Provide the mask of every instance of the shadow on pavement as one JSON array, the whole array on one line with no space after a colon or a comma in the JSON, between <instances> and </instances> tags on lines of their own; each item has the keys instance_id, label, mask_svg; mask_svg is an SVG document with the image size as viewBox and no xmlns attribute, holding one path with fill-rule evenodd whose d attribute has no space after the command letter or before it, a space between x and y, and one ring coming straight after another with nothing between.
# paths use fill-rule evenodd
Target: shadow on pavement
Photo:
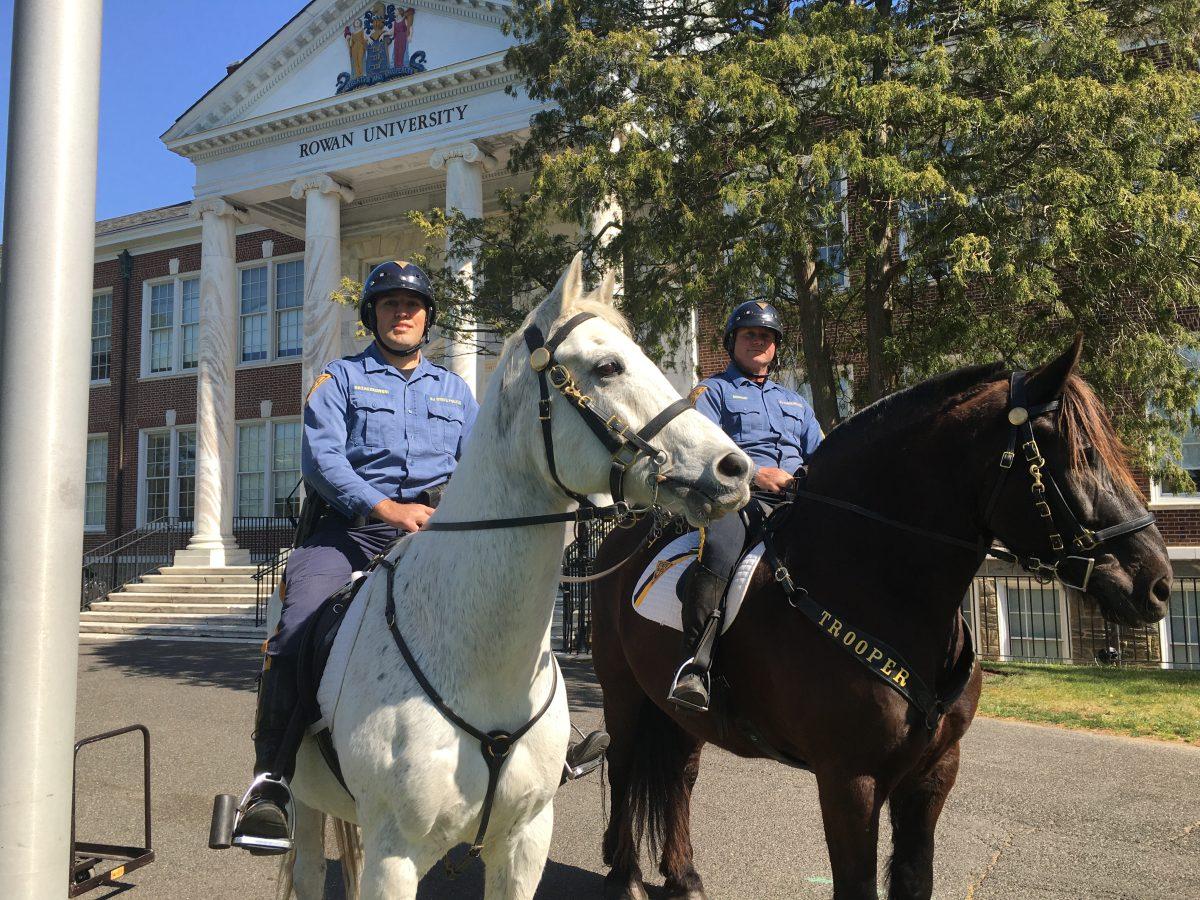
<instances>
[{"instance_id":1,"label":"shadow on pavement","mask_svg":"<svg viewBox=\"0 0 1200 900\"><path fill-rule=\"evenodd\" d=\"M567 685L570 706L573 710L584 709L602 710L603 704L602 692L594 674L590 656L575 656L559 655L560 667Z\"/></svg>"},{"instance_id":2,"label":"shadow on pavement","mask_svg":"<svg viewBox=\"0 0 1200 900\"><path fill-rule=\"evenodd\" d=\"M566 897L600 897L604 878L600 874L551 860L547 864L536 895L536 900L555 900ZM421 882L418 892L418 900L460 900L473 897L482 898L484 889L484 868L482 862L476 860L471 863L463 874L453 879L447 876L440 862ZM454 860L461 859L466 850L465 845L455 849L450 856Z\"/></svg>"},{"instance_id":3,"label":"shadow on pavement","mask_svg":"<svg viewBox=\"0 0 1200 900\"><path fill-rule=\"evenodd\" d=\"M131 676L168 678L187 684L256 691L256 679L261 666L261 654L257 647L249 645L132 640L134 641L92 642L81 643L80 667L114 667Z\"/></svg>"}]
</instances>

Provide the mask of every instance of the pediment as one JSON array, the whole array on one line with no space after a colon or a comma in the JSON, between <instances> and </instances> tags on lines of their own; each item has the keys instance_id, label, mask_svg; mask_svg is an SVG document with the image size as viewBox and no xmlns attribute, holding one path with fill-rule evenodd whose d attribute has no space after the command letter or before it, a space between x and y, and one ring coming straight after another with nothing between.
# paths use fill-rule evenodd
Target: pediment
<instances>
[{"instance_id":1,"label":"pediment","mask_svg":"<svg viewBox=\"0 0 1200 900\"><path fill-rule=\"evenodd\" d=\"M391 3L357 0L313 0L178 119L162 138L169 146L193 135L230 128L248 120L269 120L274 114L324 101L341 102L372 91L382 84L396 87L440 78L442 69L461 69L464 62L496 56L513 43L501 30L508 10L507 0L407 0Z\"/></svg>"}]
</instances>

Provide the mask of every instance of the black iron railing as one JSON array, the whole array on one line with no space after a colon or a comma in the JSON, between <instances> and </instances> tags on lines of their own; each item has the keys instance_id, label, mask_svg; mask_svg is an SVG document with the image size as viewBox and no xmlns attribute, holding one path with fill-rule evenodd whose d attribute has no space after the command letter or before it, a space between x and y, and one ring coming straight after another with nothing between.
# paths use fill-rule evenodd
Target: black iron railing
<instances>
[{"instance_id":1,"label":"black iron railing","mask_svg":"<svg viewBox=\"0 0 1200 900\"><path fill-rule=\"evenodd\" d=\"M126 533L85 553L83 559L80 606L81 610L87 610L92 603L160 568L170 564L175 552L185 547L193 531L193 523L172 517L165 517Z\"/></svg>"},{"instance_id":2,"label":"black iron railing","mask_svg":"<svg viewBox=\"0 0 1200 900\"><path fill-rule=\"evenodd\" d=\"M292 517L258 516L260 517L234 517L233 522L233 535L240 549L249 551L252 561L257 564L273 561L282 547L290 547L295 534L296 520Z\"/></svg>"},{"instance_id":3,"label":"black iron railing","mask_svg":"<svg viewBox=\"0 0 1200 900\"><path fill-rule=\"evenodd\" d=\"M562 627L562 651L581 654L590 651L591 641L592 583L567 583L563 584ZM564 575L578 577L594 574L596 557L601 543L615 527L611 521L598 520L580 524L577 539L569 544L565 551L562 571Z\"/></svg>"},{"instance_id":4,"label":"black iron railing","mask_svg":"<svg viewBox=\"0 0 1200 900\"><path fill-rule=\"evenodd\" d=\"M268 602L283 575L287 560L292 548L288 546L277 550L273 557L259 564L257 570L253 576L256 584L256 604L255 625L261 627L266 621Z\"/></svg>"}]
</instances>

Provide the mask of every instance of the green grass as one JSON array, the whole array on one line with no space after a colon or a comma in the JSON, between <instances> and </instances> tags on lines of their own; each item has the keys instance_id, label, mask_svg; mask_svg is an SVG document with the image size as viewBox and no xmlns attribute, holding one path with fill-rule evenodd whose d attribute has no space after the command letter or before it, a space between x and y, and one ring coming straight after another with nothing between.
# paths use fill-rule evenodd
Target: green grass
<instances>
[{"instance_id":1,"label":"green grass","mask_svg":"<svg viewBox=\"0 0 1200 900\"><path fill-rule=\"evenodd\" d=\"M996 662L984 661L985 677L979 711L982 715L1134 736L1186 742L1200 747L1200 672Z\"/></svg>"}]
</instances>

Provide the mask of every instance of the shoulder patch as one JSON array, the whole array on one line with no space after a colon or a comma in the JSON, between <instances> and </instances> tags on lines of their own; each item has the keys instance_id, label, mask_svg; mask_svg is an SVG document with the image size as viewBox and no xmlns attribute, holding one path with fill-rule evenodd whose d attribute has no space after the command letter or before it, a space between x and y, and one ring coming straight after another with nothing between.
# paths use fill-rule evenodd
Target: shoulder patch
<instances>
[{"instance_id":1,"label":"shoulder patch","mask_svg":"<svg viewBox=\"0 0 1200 900\"><path fill-rule=\"evenodd\" d=\"M705 384L699 384L692 389L687 398L688 402L693 406L694 406L699 397L709 389Z\"/></svg>"},{"instance_id":2,"label":"shoulder patch","mask_svg":"<svg viewBox=\"0 0 1200 900\"><path fill-rule=\"evenodd\" d=\"M312 385L305 398L304 405L306 405L313 394L321 385L333 377L330 373L326 372L319 375Z\"/></svg>"}]
</instances>

